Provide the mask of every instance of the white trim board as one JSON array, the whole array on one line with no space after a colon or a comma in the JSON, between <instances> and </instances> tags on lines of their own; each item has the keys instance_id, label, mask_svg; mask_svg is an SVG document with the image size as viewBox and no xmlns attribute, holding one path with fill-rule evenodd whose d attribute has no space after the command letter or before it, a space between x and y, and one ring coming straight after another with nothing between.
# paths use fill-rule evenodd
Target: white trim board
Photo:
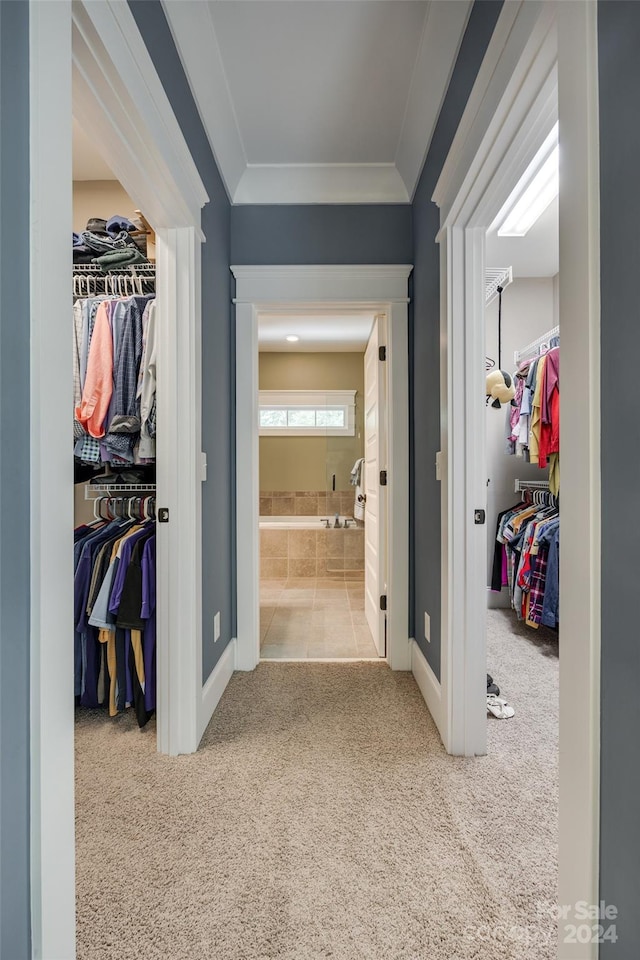
<instances>
[{"instance_id":1,"label":"white trim board","mask_svg":"<svg viewBox=\"0 0 640 960\"><path fill-rule=\"evenodd\" d=\"M559 115L563 161L560 194L560 322L563 343L562 370L563 483L573 492L562 512L561 580L563 613L560 628L560 816L559 903L573 908L560 926L560 939L575 920L577 902L598 903L599 797L600 513L599 462L599 211L597 77L597 11L594 4L581 0L572 4L506 3L434 195L441 211L441 275L442 545L442 690L445 745L450 752L471 755L486 750L484 687L486 541L473 522L473 508L485 506L483 374L484 340L484 235L511 186ZM595 960L598 946L561 943L558 955L562 960ZM589 383L589 406L579 403Z\"/></svg>"},{"instance_id":2,"label":"white trim board","mask_svg":"<svg viewBox=\"0 0 640 960\"><path fill-rule=\"evenodd\" d=\"M416 641L411 639L411 670L422 695L444 743L443 731L445 727L445 722L443 712L442 687Z\"/></svg>"},{"instance_id":3,"label":"white trim board","mask_svg":"<svg viewBox=\"0 0 640 960\"><path fill-rule=\"evenodd\" d=\"M408 630L408 442L407 336L408 332L408 278L412 269L410 265L329 266L232 266L236 287L236 501L244 506L237 514L238 614L237 670L253 670L259 661L259 521L258 432L258 317L260 310L331 305L343 309L366 306L388 317L387 361L389 426L388 439L388 607L387 611L388 661L392 669L409 670L411 663Z\"/></svg>"},{"instance_id":4,"label":"white trim board","mask_svg":"<svg viewBox=\"0 0 640 960\"><path fill-rule=\"evenodd\" d=\"M144 208L145 216L156 230L161 226L195 226L201 237L200 210L209 199L174 113L128 4L116 0L90 1L73 3L73 112L112 170L136 204Z\"/></svg>"},{"instance_id":5,"label":"white trim board","mask_svg":"<svg viewBox=\"0 0 640 960\"><path fill-rule=\"evenodd\" d=\"M30 265L31 287L31 431L30 442L31 474L31 674L30 697L31 800L30 825L32 950L35 960L75 957L75 889L73 597L73 464L70 425L70 386L72 382L71 256L63 244L48 244L42 224L55 223L63 238L72 226L71 3L65 0L57 4L31 3L29 12L30 80L31 240Z\"/></svg>"},{"instance_id":6,"label":"white trim board","mask_svg":"<svg viewBox=\"0 0 640 960\"><path fill-rule=\"evenodd\" d=\"M228 644L216 665L202 688L198 722L198 742L199 744L218 704L231 678L235 668L237 642L236 638L232 638Z\"/></svg>"}]
</instances>

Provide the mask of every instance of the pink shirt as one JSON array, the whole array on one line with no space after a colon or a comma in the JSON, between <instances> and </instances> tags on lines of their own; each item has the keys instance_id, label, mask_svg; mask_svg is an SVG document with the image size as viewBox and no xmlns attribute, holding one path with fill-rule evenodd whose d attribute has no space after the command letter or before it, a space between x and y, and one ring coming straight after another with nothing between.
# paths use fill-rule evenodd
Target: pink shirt
<instances>
[{"instance_id":1,"label":"pink shirt","mask_svg":"<svg viewBox=\"0 0 640 960\"><path fill-rule=\"evenodd\" d=\"M85 381L80 406L76 407L75 414L76 418L89 435L99 439L105 435L104 423L110 403L113 387L113 344L108 301L104 301L98 308L89 351Z\"/></svg>"}]
</instances>

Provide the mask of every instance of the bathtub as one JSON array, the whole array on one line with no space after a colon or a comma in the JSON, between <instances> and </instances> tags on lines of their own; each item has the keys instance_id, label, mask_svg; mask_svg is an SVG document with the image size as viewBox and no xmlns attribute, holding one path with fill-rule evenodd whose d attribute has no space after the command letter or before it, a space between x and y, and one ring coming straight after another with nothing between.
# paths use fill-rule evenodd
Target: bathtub
<instances>
[{"instance_id":1,"label":"bathtub","mask_svg":"<svg viewBox=\"0 0 640 960\"><path fill-rule=\"evenodd\" d=\"M320 516L273 516L261 515L259 519L259 525L261 529L324 529L327 527L324 521L328 518ZM340 528L344 527L344 523L345 519L350 520L349 529L357 527L353 517L346 517L341 515L339 518L340 522ZM328 517L332 528L336 516Z\"/></svg>"}]
</instances>

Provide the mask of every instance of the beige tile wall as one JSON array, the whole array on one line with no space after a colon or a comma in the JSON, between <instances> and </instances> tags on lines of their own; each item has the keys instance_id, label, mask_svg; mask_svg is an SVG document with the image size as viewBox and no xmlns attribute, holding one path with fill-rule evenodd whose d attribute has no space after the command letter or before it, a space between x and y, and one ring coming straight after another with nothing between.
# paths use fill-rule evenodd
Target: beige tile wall
<instances>
[{"instance_id":1,"label":"beige tile wall","mask_svg":"<svg viewBox=\"0 0 640 960\"><path fill-rule=\"evenodd\" d=\"M260 516L325 516L334 517L336 512L342 516L353 517L353 511L355 491L353 487L348 491L329 493L322 491L260 491Z\"/></svg>"},{"instance_id":2,"label":"beige tile wall","mask_svg":"<svg viewBox=\"0 0 640 960\"><path fill-rule=\"evenodd\" d=\"M362 580L364 576L364 528L360 528L304 530L260 529L261 577L267 579L288 579L324 577L348 580Z\"/></svg>"}]
</instances>

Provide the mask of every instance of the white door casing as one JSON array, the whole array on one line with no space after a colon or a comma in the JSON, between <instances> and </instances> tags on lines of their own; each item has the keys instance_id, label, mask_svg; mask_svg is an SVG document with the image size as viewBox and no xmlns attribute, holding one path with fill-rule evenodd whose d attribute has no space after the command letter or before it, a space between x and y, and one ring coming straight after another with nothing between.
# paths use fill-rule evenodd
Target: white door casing
<instances>
[{"instance_id":1,"label":"white door casing","mask_svg":"<svg viewBox=\"0 0 640 960\"><path fill-rule=\"evenodd\" d=\"M72 226L72 109L77 115L138 207L144 209L159 235L158 285L167 293L162 322L168 338L159 357L159 403L167 406L163 429L169 439L173 427L166 418L180 418L184 432L174 456L188 457L178 475L166 469L167 455L161 454L158 465L159 492L171 509L171 522L158 540L159 553L179 554L178 535L193 546L184 570L171 570L172 589L177 591L192 634L182 652L180 672L167 678L164 665L158 698L170 709L159 708L158 748L166 752L182 752L197 747L193 720L202 698L198 598L200 571L199 472L193 469L192 451L200 451L200 365L196 362L200 325L199 280L201 231L199 210L208 199L166 95L127 4L115 1L62 3L30 2L31 276L31 520L32 556L41 558L31 571L31 876L33 957L70 960L75 956L73 637L72 582L73 479L70 441L65 425L69 423L69 386L72 382L70 252L62 245L48 246L43 255L44 224L55 223L62 234ZM168 595L161 582L169 576L167 561L159 557L158 659L167 664L174 655L171 645L182 642L181 633L169 632Z\"/></svg>"},{"instance_id":2,"label":"white door casing","mask_svg":"<svg viewBox=\"0 0 640 960\"><path fill-rule=\"evenodd\" d=\"M389 481L387 488L388 517L387 636L387 659L392 669L409 670L411 665L411 650L408 634L408 353L407 345L408 323L407 283L412 267L407 265L344 265L272 266L231 266L236 282L236 474L237 520L238 618L236 668L251 671L259 661L259 491L258 468L258 315L260 311L324 308L329 307L341 310L365 309L385 314L388 320L387 341L387 377L389 421L387 435Z\"/></svg>"},{"instance_id":3,"label":"white door casing","mask_svg":"<svg viewBox=\"0 0 640 960\"><path fill-rule=\"evenodd\" d=\"M385 316L379 315L375 319L364 357L364 488L366 497L364 514L365 568L365 615L379 656L386 657L386 618L380 599L386 589L386 487L380 484L380 471L385 468L385 372L384 365L379 356L379 347L385 346Z\"/></svg>"}]
</instances>

